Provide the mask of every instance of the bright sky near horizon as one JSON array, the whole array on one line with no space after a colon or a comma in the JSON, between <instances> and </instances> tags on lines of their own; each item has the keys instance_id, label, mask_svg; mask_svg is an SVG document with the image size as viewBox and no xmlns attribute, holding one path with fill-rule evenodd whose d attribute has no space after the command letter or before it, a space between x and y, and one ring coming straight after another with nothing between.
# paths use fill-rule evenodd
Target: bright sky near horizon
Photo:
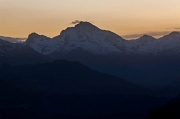
<instances>
[{"instance_id":1,"label":"bright sky near horizon","mask_svg":"<svg viewBox=\"0 0 180 119\"><path fill-rule=\"evenodd\" d=\"M57 35L63 30L72 25L70 23L75 20L86 21L92 22L95 25L102 29L109 30L127 38L132 38L140 36L143 34L147 34L152 35L156 37L166 34L172 31L180 31L180 0L0 0L0 35L6 36L19 37L27 37L31 32L35 32L46 35L52 37Z\"/></svg>"}]
</instances>

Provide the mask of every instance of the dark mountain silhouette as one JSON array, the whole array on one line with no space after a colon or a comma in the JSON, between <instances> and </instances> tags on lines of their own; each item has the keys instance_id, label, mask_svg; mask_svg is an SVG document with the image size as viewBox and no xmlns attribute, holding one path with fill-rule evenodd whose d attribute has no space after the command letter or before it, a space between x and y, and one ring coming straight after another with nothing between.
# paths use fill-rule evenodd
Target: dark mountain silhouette
<instances>
[{"instance_id":1,"label":"dark mountain silhouette","mask_svg":"<svg viewBox=\"0 0 180 119\"><path fill-rule=\"evenodd\" d=\"M87 67L77 62L71 62L63 60L59 60L61 61L55 61L51 63L47 63L34 65L25 65L13 67L12 66L8 66L8 64L3 64L0 68L0 79L18 81L23 82L22 88L25 90L32 89L41 92L56 92L64 94L82 93L89 94L110 94L108 93L115 94L144 94L149 93L148 90L147 90L140 86L131 83L117 77L101 73L94 71Z\"/></svg>"},{"instance_id":2,"label":"dark mountain silhouette","mask_svg":"<svg viewBox=\"0 0 180 119\"><path fill-rule=\"evenodd\" d=\"M173 97L177 97L180 93L180 78L177 78L176 80L164 87L159 90L158 89L159 95L169 96L170 98L170 96Z\"/></svg>"},{"instance_id":3,"label":"dark mountain silhouette","mask_svg":"<svg viewBox=\"0 0 180 119\"><path fill-rule=\"evenodd\" d=\"M10 66L6 63L0 66L0 119L14 118L18 118L22 119L26 118L41 119L52 119L63 118L67 119L88 118L109 118L113 119L118 118L123 118L127 119L132 117L140 119L146 116L149 112L151 110L162 105L170 99L168 99L155 96L152 91L145 88L126 81L117 77L95 71L77 62L71 62L64 60L60 60L52 62L33 65Z\"/></svg>"},{"instance_id":4,"label":"dark mountain silhouette","mask_svg":"<svg viewBox=\"0 0 180 119\"><path fill-rule=\"evenodd\" d=\"M167 104L158 109L149 115L147 118L148 119L160 118L179 119L180 117L180 96L179 96L176 98L172 101L171 101Z\"/></svg>"}]
</instances>

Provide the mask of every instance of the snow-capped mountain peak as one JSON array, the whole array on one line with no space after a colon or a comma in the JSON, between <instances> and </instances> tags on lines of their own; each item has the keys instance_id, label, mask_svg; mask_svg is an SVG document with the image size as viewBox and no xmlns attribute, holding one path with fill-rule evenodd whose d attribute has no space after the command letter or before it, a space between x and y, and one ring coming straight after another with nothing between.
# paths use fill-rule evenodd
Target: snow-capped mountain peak
<instances>
[{"instance_id":1,"label":"snow-capped mountain peak","mask_svg":"<svg viewBox=\"0 0 180 119\"><path fill-rule=\"evenodd\" d=\"M153 37L148 35L144 35L142 36L138 39L136 40L139 42L143 43L147 42L151 42L155 40L157 40Z\"/></svg>"},{"instance_id":2,"label":"snow-capped mountain peak","mask_svg":"<svg viewBox=\"0 0 180 119\"><path fill-rule=\"evenodd\" d=\"M155 40L155 38L149 35L144 35L139 38L139 39L146 40L148 39Z\"/></svg>"},{"instance_id":3,"label":"snow-capped mountain peak","mask_svg":"<svg viewBox=\"0 0 180 119\"><path fill-rule=\"evenodd\" d=\"M118 54L124 53L133 54L131 53L144 55L145 54L153 54L157 55L162 52L163 53L171 53L171 52L175 53L180 52L180 50L178 50L180 43L180 33L178 32L173 32L159 39L156 39L151 36L147 35L144 35L138 39L129 41L124 39L111 31L103 30L95 26L91 23L87 22L80 22L80 23L74 26L75 27L70 27L64 30L57 36L53 38L49 38L45 36L34 33L30 34L26 42L26 44L33 48L35 50L42 54L47 55L54 53L60 52L63 53L73 51L77 49L81 49L81 50L95 54L105 54L114 53Z\"/></svg>"},{"instance_id":4,"label":"snow-capped mountain peak","mask_svg":"<svg viewBox=\"0 0 180 119\"><path fill-rule=\"evenodd\" d=\"M26 42L26 44L27 44L40 53L45 54L49 54L57 51L61 51L66 52L74 50L79 48L85 51L87 51L96 54L104 54L112 52L121 52L120 48L124 47L122 42L125 40L121 38L121 37L109 31L102 30L92 24L88 22L81 22L78 24L74 26L76 27L72 27L68 28L67 29L62 31L59 36L57 36L51 39L47 37L34 33L30 34Z\"/></svg>"},{"instance_id":5,"label":"snow-capped mountain peak","mask_svg":"<svg viewBox=\"0 0 180 119\"><path fill-rule=\"evenodd\" d=\"M169 34L162 37L161 39L167 40L178 39L180 40L180 33L175 31L170 33Z\"/></svg>"},{"instance_id":6,"label":"snow-capped mountain peak","mask_svg":"<svg viewBox=\"0 0 180 119\"><path fill-rule=\"evenodd\" d=\"M180 36L180 32L176 31L174 31L170 33L169 36Z\"/></svg>"},{"instance_id":7,"label":"snow-capped mountain peak","mask_svg":"<svg viewBox=\"0 0 180 119\"><path fill-rule=\"evenodd\" d=\"M75 25L75 28L79 28L91 30L99 30L99 28L94 25L93 24L89 22L85 22L81 21L80 23Z\"/></svg>"},{"instance_id":8,"label":"snow-capped mountain peak","mask_svg":"<svg viewBox=\"0 0 180 119\"><path fill-rule=\"evenodd\" d=\"M40 40L44 39L43 40L47 39L51 39L47 37L46 36L37 34L38 33L32 32L34 33L29 34L28 39L26 41L27 45L28 44L32 43L36 40L42 39Z\"/></svg>"}]
</instances>

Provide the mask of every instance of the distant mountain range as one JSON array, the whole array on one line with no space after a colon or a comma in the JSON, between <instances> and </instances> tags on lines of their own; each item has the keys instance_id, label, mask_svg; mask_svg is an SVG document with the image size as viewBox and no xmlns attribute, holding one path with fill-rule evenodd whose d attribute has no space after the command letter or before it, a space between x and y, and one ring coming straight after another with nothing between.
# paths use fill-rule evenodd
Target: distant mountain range
<instances>
[{"instance_id":1,"label":"distant mountain range","mask_svg":"<svg viewBox=\"0 0 180 119\"><path fill-rule=\"evenodd\" d=\"M39 35L36 33L32 33L28 36L27 40L23 43L17 43L13 44L2 40L1 41L0 53L1 59L0 63L6 62L15 65L23 64L34 63L64 59L72 61L77 61L95 70L117 76L136 84L150 87L151 88L159 88L169 84L176 80L180 77L180 46L180 32L173 32L158 39L145 35L135 40L126 40L111 31L103 30L99 28L88 22L81 22L74 27L70 27L63 31L57 36L53 38L48 37L43 35ZM20 48L22 47L27 49L25 50ZM13 49L19 49L18 51ZM17 61L13 59L18 59Z\"/></svg>"},{"instance_id":2,"label":"distant mountain range","mask_svg":"<svg viewBox=\"0 0 180 119\"><path fill-rule=\"evenodd\" d=\"M20 43L25 42L27 38L18 38L10 37L0 36L0 39L8 41L14 43Z\"/></svg>"},{"instance_id":3,"label":"distant mountain range","mask_svg":"<svg viewBox=\"0 0 180 119\"><path fill-rule=\"evenodd\" d=\"M32 119L57 119L62 118L69 119L84 119L101 118L108 119L121 118L130 119L128 118L140 119L145 117L152 111L163 105L180 94L180 32L173 32L158 39L145 35L135 40L126 40L111 31L102 30L88 22L80 22L80 23L61 32L58 36L51 38L35 33L31 33L25 42L20 42L16 39L4 37L0 37L0 118L4 119L8 118L18 118L22 119L27 118ZM176 111L180 109L174 105L179 104L179 96L176 101L171 105L163 107L151 114L148 118L153 118L167 110Z\"/></svg>"},{"instance_id":4,"label":"distant mountain range","mask_svg":"<svg viewBox=\"0 0 180 119\"><path fill-rule=\"evenodd\" d=\"M25 44L29 46L38 52L42 54L50 57L54 59L65 59L73 61L78 61L94 69L102 72L107 73L121 77L129 81L143 85L149 86L156 85L165 85L176 79L180 75L176 72L180 72L179 68L180 64L179 62L180 58L180 32L173 32L161 38L157 39L147 35L145 35L135 40L126 40L116 34L109 31L99 29L99 28L88 22L81 22L78 24L74 26L76 27L71 27L64 30L57 36L53 38L49 38L45 36L34 33L30 34ZM163 72L169 72L167 73ZM141 77L138 76L141 75Z\"/></svg>"},{"instance_id":5,"label":"distant mountain range","mask_svg":"<svg viewBox=\"0 0 180 119\"><path fill-rule=\"evenodd\" d=\"M180 53L179 47L180 41L180 33L178 32L173 32L161 38L157 39L147 35L145 35L135 40L126 40L116 34L109 31L99 29L99 28L88 22L81 22L74 27L67 28L67 29L62 31L59 35L53 38L49 38L45 36L34 33L30 34L27 40L26 39L26 44L33 48L35 50L44 55L51 54L55 52L69 52L73 50L80 49L95 54L125 54L146 55L158 55L162 54L165 55L169 55L173 54Z\"/></svg>"}]
</instances>

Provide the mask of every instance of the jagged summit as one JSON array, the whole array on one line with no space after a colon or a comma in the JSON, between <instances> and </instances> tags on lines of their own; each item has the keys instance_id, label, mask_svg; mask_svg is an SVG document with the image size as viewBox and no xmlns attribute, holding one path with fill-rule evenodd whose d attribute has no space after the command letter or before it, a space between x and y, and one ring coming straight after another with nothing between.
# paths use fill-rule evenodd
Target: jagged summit
<instances>
[{"instance_id":1,"label":"jagged summit","mask_svg":"<svg viewBox=\"0 0 180 119\"><path fill-rule=\"evenodd\" d=\"M40 36L40 35L34 32L30 34L29 34L27 39L26 42L27 43L33 42L35 38L41 37Z\"/></svg>"},{"instance_id":2,"label":"jagged summit","mask_svg":"<svg viewBox=\"0 0 180 119\"><path fill-rule=\"evenodd\" d=\"M77 28L83 28L81 27L86 28L93 28L100 29L98 27L89 22L85 21L82 21L74 26Z\"/></svg>"},{"instance_id":3,"label":"jagged summit","mask_svg":"<svg viewBox=\"0 0 180 119\"><path fill-rule=\"evenodd\" d=\"M145 42L150 41L157 40L155 38L149 35L144 35L142 36L138 39L137 40L141 42L144 41L142 42L147 41Z\"/></svg>"},{"instance_id":4,"label":"jagged summit","mask_svg":"<svg viewBox=\"0 0 180 119\"><path fill-rule=\"evenodd\" d=\"M155 39L155 38L149 35L146 34L142 36L141 35L140 39L144 39L148 38L151 39Z\"/></svg>"},{"instance_id":5,"label":"jagged summit","mask_svg":"<svg viewBox=\"0 0 180 119\"><path fill-rule=\"evenodd\" d=\"M74 34L76 32L87 33L88 32L92 32L90 33L100 31L102 30L100 29L96 26L89 22L85 21L81 21L73 27L69 27L64 30L63 29L60 33L60 36L62 36L67 33L68 35L69 33Z\"/></svg>"},{"instance_id":6,"label":"jagged summit","mask_svg":"<svg viewBox=\"0 0 180 119\"><path fill-rule=\"evenodd\" d=\"M48 36L43 35L39 35L38 33L34 32L28 35L28 39L31 38L46 37Z\"/></svg>"},{"instance_id":7,"label":"jagged summit","mask_svg":"<svg viewBox=\"0 0 180 119\"><path fill-rule=\"evenodd\" d=\"M89 22L83 21L80 22L73 27L68 28L67 30L72 29L70 30L75 30L79 32L93 32L102 30L100 29L96 26Z\"/></svg>"},{"instance_id":8,"label":"jagged summit","mask_svg":"<svg viewBox=\"0 0 180 119\"><path fill-rule=\"evenodd\" d=\"M159 38L163 40L167 40L170 39L168 40L172 39L176 39L176 40L180 39L180 32L176 31L174 31L170 33L169 34L164 36L161 38Z\"/></svg>"},{"instance_id":9,"label":"jagged summit","mask_svg":"<svg viewBox=\"0 0 180 119\"><path fill-rule=\"evenodd\" d=\"M180 32L176 31L174 31L170 33L169 36L180 36Z\"/></svg>"},{"instance_id":10,"label":"jagged summit","mask_svg":"<svg viewBox=\"0 0 180 119\"><path fill-rule=\"evenodd\" d=\"M27 44L34 42L35 39L51 39L49 37L42 35L37 34L37 33L34 32L30 34L29 35L26 41L24 42Z\"/></svg>"},{"instance_id":11,"label":"jagged summit","mask_svg":"<svg viewBox=\"0 0 180 119\"><path fill-rule=\"evenodd\" d=\"M33 33L29 34L29 36L33 35L36 36L34 35L39 35L39 34L35 32L31 32Z\"/></svg>"}]
</instances>

